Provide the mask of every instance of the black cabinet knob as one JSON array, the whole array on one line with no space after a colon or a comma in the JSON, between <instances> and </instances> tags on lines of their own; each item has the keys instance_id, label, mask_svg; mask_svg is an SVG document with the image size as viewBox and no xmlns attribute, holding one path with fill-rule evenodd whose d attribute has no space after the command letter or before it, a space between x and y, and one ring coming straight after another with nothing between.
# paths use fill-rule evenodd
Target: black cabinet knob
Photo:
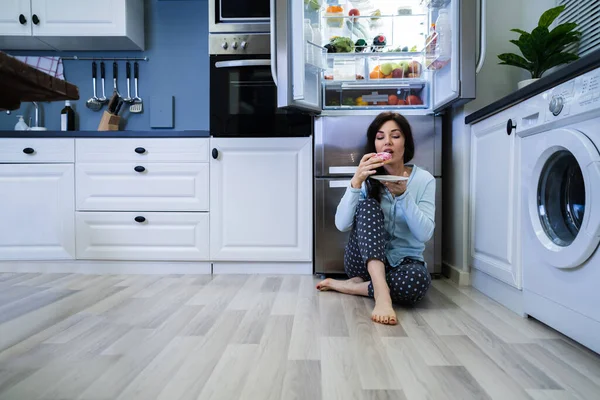
<instances>
[{"instance_id":1,"label":"black cabinet knob","mask_svg":"<svg viewBox=\"0 0 600 400\"><path fill-rule=\"evenodd\" d=\"M23 149L23 151L25 154L32 154L36 151L32 148L27 148Z\"/></svg>"},{"instance_id":2,"label":"black cabinet knob","mask_svg":"<svg viewBox=\"0 0 600 400\"><path fill-rule=\"evenodd\" d=\"M511 135L513 129L516 129L517 125L512 123L514 122L510 118L507 122L506 129L508 135Z\"/></svg>"},{"instance_id":3,"label":"black cabinet knob","mask_svg":"<svg viewBox=\"0 0 600 400\"><path fill-rule=\"evenodd\" d=\"M212 155L213 159L217 159L219 155L218 149L214 148L212 150Z\"/></svg>"},{"instance_id":4,"label":"black cabinet knob","mask_svg":"<svg viewBox=\"0 0 600 400\"><path fill-rule=\"evenodd\" d=\"M32 22L36 25L38 25L40 21L37 15L35 14L33 14L32 18Z\"/></svg>"},{"instance_id":5,"label":"black cabinet knob","mask_svg":"<svg viewBox=\"0 0 600 400\"><path fill-rule=\"evenodd\" d=\"M146 220L146 218L142 216L136 216L134 219L136 222L141 223L145 222Z\"/></svg>"},{"instance_id":6,"label":"black cabinet knob","mask_svg":"<svg viewBox=\"0 0 600 400\"><path fill-rule=\"evenodd\" d=\"M146 170L145 167L141 166L137 166L133 169L137 172L141 173L145 171Z\"/></svg>"},{"instance_id":7,"label":"black cabinet knob","mask_svg":"<svg viewBox=\"0 0 600 400\"><path fill-rule=\"evenodd\" d=\"M27 21L26 17L22 14L19 15L19 20L20 24L24 25L28 22Z\"/></svg>"},{"instance_id":8,"label":"black cabinet knob","mask_svg":"<svg viewBox=\"0 0 600 400\"><path fill-rule=\"evenodd\" d=\"M146 153L146 149L142 147L137 147L134 151L139 154L143 154Z\"/></svg>"}]
</instances>

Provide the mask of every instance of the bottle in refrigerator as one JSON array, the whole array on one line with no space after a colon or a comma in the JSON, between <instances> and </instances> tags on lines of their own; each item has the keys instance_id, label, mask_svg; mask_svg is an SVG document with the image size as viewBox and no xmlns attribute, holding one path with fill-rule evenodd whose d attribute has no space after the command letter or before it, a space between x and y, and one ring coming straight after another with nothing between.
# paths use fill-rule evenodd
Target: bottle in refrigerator
<instances>
[{"instance_id":1,"label":"bottle in refrigerator","mask_svg":"<svg viewBox=\"0 0 600 400\"><path fill-rule=\"evenodd\" d=\"M435 24L439 36L438 39L438 48L439 56L441 60L446 60L450 58L451 52L452 41L451 26L449 15L447 9L440 9L438 17Z\"/></svg>"},{"instance_id":2,"label":"bottle in refrigerator","mask_svg":"<svg viewBox=\"0 0 600 400\"><path fill-rule=\"evenodd\" d=\"M310 64L314 64L314 54L313 47L309 42L313 43L313 32L310 19L304 19L304 32L305 50L305 54L306 62Z\"/></svg>"}]
</instances>

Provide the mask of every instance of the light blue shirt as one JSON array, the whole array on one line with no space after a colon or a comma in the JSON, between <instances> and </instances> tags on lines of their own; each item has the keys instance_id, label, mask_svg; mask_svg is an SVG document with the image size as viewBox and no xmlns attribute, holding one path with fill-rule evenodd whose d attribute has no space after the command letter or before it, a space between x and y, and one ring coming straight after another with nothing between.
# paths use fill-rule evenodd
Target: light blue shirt
<instances>
[{"instance_id":1,"label":"light blue shirt","mask_svg":"<svg viewBox=\"0 0 600 400\"><path fill-rule=\"evenodd\" d=\"M383 212L385 228L387 233L386 254L389 264L394 267L398 266L406 256L423 261L423 252L427 241L431 239L435 226L435 195L436 185L435 178L427 171L411 164L406 165L413 168L407 183L407 189L401 196L393 197L387 189L382 192L380 204ZM359 203L367 198L366 184L363 183L362 188L358 189L348 186L343 197L338 205L335 217L335 224L338 230L345 232L352 229L356 209Z\"/></svg>"}]
</instances>

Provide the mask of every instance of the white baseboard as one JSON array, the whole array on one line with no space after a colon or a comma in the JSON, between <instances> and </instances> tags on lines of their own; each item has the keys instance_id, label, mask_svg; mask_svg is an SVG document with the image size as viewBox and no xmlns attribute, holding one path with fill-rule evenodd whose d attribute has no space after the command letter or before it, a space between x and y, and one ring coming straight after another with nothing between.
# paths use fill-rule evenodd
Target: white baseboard
<instances>
[{"instance_id":1,"label":"white baseboard","mask_svg":"<svg viewBox=\"0 0 600 400\"><path fill-rule=\"evenodd\" d=\"M313 262L303 263L283 263L279 262L269 263L239 262L213 262L213 274L262 274L285 275L289 274L304 275L313 275Z\"/></svg>"},{"instance_id":2,"label":"white baseboard","mask_svg":"<svg viewBox=\"0 0 600 400\"><path fill-rule=\"evenodd\" d=\"M443 275L455 283L460 286L469 286L471 283L470 273L452 265L444 262L442 264L442 275Z\"/></svg>"},{"instance_id":3,"label":"white baseboard","mask_svg":"<svg viewBox=\"0 0 600 400\"><path fill-rule=\"evenodd\" d=\"M63 261L12 261L0 262L0 272L37 273L68 273L91 274L144 274L148 275L157 274L211 274L211 264L208 262L164 262L142 261L98 261L76 260L65 260Z\"/></svg>"},{"instance_id":4,"label":"white baseboard","mask_svg":"<svg viewBox=\"0 0 600 400\"><path fill-rule=\"evenodd\" d=\"M473 287L502 305L521 316L525 317L527 313L525 313L523 292L485 273L476 269L472 269L471 276L471 283Z\"/></svg>"}]
</instances>

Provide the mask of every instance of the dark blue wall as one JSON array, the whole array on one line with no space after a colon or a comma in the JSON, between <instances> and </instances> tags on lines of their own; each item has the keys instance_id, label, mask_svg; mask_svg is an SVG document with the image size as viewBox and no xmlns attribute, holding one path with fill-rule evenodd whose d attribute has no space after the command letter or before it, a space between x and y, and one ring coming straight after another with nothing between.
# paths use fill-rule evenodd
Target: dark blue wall
<instances>
[{"instance_id":1,"label":"dark blue wall","mask_svg":"<svg viewBox=\"0 0 600 400\"><path fill-rule=\"evenodd\" d=\"M115 56L132 57L148 56L149 62L140 62L139 94L144 100L144 110L142 114L126 115L125 130L150 130L150 96L174 96L174 130L208 130L209 126L208 94L209 74L207 1L166 1L146 0L145 24L146 36L146 52L42 52L6 52L13 55L49 55L68 56L77 55L82 57L95 56L108 57ZM80 99L72 106L76 110L78 130L96 130L103 112L94 112L86 108L85 102L92 96L91 61L74 61L64 60L65 79L79 87ZM63 101L41 104L43 125L52 130L60 130L60 110L65 106ZM0 130L12 130L17 121L16 115L23 114L27 123L29 115L33 118L33 107L31 103L23 103L21 109L14 111L9 116L4 112L0 113ZM125 62L120 60L118 88L121 94L126 93ZM107 75L106 87L107 95L112 92L112 61L106 61Z\"/></svg>"}]
</instances>

